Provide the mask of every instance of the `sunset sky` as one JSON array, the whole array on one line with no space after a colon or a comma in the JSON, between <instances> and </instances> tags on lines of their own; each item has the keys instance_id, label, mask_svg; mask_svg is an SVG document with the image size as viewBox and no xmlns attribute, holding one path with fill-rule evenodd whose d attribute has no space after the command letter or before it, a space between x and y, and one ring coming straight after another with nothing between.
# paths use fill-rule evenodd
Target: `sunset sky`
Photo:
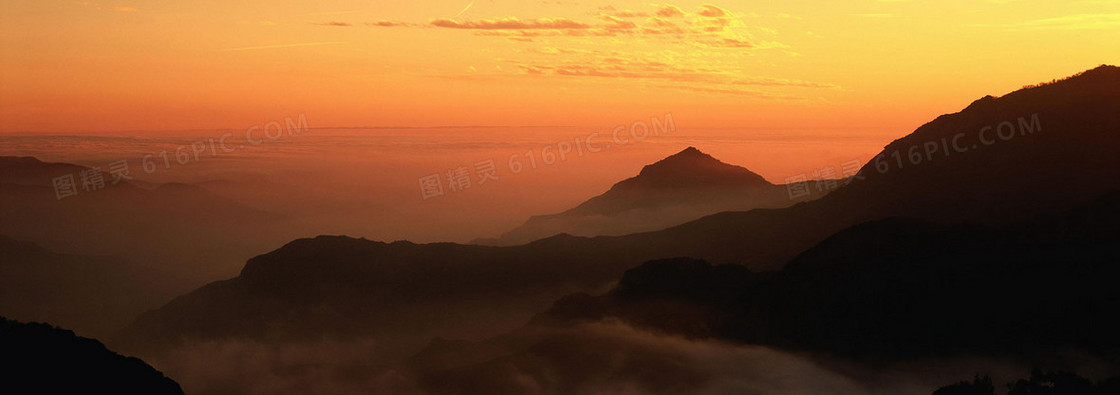
<instances>
[{"instance_id":1,"label":"sunset sky","mask_svg":"<svg viewBox=\"0 0 1120 395\"><path fill-rule=\"evenodd\" d=\"M1105 63L1120 64L1120 0L1051 1L1047 0L932 1L922 0L651 2L616 0L493 1L489 0L383 1L98 1L7 0L0 4L0 132L148 131L243 127L304 112L314 127L341 126L542 125L599 127L671 112L679 123L697 127L914 127L942 113L956 111L985 94L1001 95L1025 85L1065 76Z\"/></svg>"}]
</instances>

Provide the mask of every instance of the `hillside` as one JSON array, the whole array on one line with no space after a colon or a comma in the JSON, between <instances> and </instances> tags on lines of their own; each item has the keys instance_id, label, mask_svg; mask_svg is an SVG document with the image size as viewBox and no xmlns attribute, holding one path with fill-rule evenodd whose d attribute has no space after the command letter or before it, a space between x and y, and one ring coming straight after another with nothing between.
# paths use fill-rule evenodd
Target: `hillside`
<instances>
[{"instance_id":1,"label":"hillside","mask_svg":"<svg viewBox=\"0 0 1120 395\"><path fill-rule=\"evenodd\" d=\"M137 358L126 357L107 349L97 340L75 336L73 332L40 323L21 323L0 317L0 349L4 350L0 355L4 369L0 371L0 377L6 392L57 394L76 393L149 394L184 394L177 383Z\"/></svg>"}]
</instances>

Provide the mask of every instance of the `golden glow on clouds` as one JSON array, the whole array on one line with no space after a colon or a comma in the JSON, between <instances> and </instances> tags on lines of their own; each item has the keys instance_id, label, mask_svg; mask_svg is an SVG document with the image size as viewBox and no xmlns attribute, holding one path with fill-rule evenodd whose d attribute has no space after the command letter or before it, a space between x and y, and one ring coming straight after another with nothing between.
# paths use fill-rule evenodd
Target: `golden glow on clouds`
<instances>
[{"instance_id":1,"label":"golden glow on clouds","mask_svg":"<svg viewBox=\"0 0 1120 395\"><path fill-rule=\"evenodd\" d=\"M127 3L41 0L0 3L0 111L5 131L149 130L239 127L291 113L306 113L318 126L411 125L554 125L600 126L672 111L684 127L763 127L896 126L905 131L940 113L956 111L982 95L1006 93L1022 85L1062 77L1103 63L1120 64L1120 2L1107 0L929 1L852 0L811 2L677 1L662 4L634 1L571 2L567 1L437 0L426 2L352 1L131 1Z\"/></svg>"}]
</instances>

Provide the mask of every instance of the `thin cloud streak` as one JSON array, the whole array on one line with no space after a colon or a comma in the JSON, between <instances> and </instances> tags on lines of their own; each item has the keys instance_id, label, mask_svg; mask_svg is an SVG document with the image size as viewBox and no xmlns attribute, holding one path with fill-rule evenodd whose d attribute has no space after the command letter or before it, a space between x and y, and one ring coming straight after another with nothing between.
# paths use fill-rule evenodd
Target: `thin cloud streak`
<instances>
[{"instance_id":1,"label":"thin cloud streak","mask_svg":"<svg viewBox=\"0 0 1120 395\"><path fill-rule=\"evenodd\" d=\"M1001 28L1014 31L1019 30L1046 30L1048 29L1059 30L1111 29L1120 27L1120 13L1114 13L1110 14L1085 14L1071 15L1012 23L1004 24L978 24L972 26L981 27L986 27Z\"/></svg>"},{"instance_id":2,"label":"thin cloud streak","mask_svg":"<svg viewBox=\"0 0 1120 395\"><path fill-rule=\"evenodd\" d=\"M238 51L264 49L285 48L308 46L333 45L348 43L344 41L336 41L334 42L315 42L299 43L281 44L257 46L233 48L222 49L221 51Z\"/></svg>"},{"instance_id":3,"label":"thin cloud streak","mask_svg":"<svg viewBox=\"0 0 1120 395\"><path fill-rule=\"evenodd\" d=\"M455 17L459 17L460 16L470 9L473 5L473 1L469 3L460 11L460 12L455 15Z\"/></svg>"},{"instance_id":4,"label":"thin cloud streak","mask_svg":"<svg viewBox=\"0 0 1120 395\"><path fill-rule=\"evenodd\" d=\"M590 25L565 18L544 18L528 20L523 21L515 17L507 17L499 19L483 19L476 21L467 21L461 22L450 19L437 19L430 21L431 25L444 28L463 29L494 30L543 29L586 29L591 27Z\"/></svg>"}]
</instances>

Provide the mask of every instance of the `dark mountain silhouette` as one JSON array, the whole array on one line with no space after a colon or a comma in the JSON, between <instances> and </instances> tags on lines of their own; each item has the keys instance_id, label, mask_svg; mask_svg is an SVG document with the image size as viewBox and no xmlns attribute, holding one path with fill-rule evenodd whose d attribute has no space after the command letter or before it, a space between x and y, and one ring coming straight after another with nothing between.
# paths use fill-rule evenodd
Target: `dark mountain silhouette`
<instances>
[{"instance_id":1,"label":"dark mountain silhouette","mask_svg":"<svg viewBox=\"0 0 1120 395\"><path fill-rule=\"evenodd\" d=\"M1028 359L1071 347L1120 364L1120 322L1113 317L1120 306L1120 291L1113 284L1120 275L1120 253L1114 247L1120 240L1120 192L1086 206L1058 215L1044 216L1025 223L997 228L973 225L950 225L895 219L870 222L844 230L798 256L779 272L757 274L733 265L716 266L689 258L650 262L628 271L615 289L601 296L578 294L563 298L535 322L541 325L560 325L613 318L638 326L698 338L715 338L817 352L871 361L950 356L960 354L1003 356Z\"/></svg>"},{"instance_id":2,"label":"dark mountain silhouette","mask_svg":"<svg viewBox=\"0 0 1120 395\"><path fill-rule=\"evenodd\" d=\"M338 236L326 236L296 240L276 250L249 260L237 278L212 283L178 298L159 309L142 314L120 339L123 343L138 346L174 343L184 339L231 338L270 340L312 340L327 334L335 337L392 336L401 344L409 337L419 345L442 332L486 334L517 325L572 289L592 289L616 277L627 267L639 264L641 257L653 258L638 251L615 250L575 237L562 235L516 247L492 247L449 243L417 244L404 241L385 243Z\"/></svg>"},{"instance_id":3,"label":"dark mountain silhouette","mask_svg":"<svg viewBox=\"0 0 1120 395\"><path fill-rule=\"evenodd\" d=\"M334 236L297 240L276 251L249 260L239 277L205 286L139 318L121 337L141 348L189 339L236 338L290 338L366 334L439 335L440 330L465 329L476 335L502 324L522 320L563 294L605 286L639 263L660 258L688 256L716 263L741 263L755 271L779 269L801 253L844 229L863 223L895 217L911 218L916 222L878 221L847 233L845 237L866 238L869 248L903 253L880 240L889 240L934 252L946 252L935 243L921 244L921 237L949 242L976 237L1007 244L1008 235L987 228L1009 226L1041 215L1069 210L1120 188L1120 117L1120 68L1104 66L1065 80L978 101L959 113L942 116L891 144L849 184L820 199L786 208L721 213L660 231L613 237L586 238L560 235L515 247L468 246L445 243L419 245L406 242L385 243ZM839 321L835 332L814 332L823 325L768 311L760 312L731 311L729 321L706 323L719 336L745 341L839 351L882 352L898 338L864 339L858 332L868 321ZM924 339L897 353L920 353L940 341L967 343L996 332L952 327L946 340ZM824 247L818 247L761 287L801 272ZM775 326L784 325L788 333L748 326L740 318L766 313ZM910 277L916 290L929 285L936 266L924 265ZM1010 251L1035 251L1023 258L1048 268L1055 256L1019 245ZM1106 272L1100 261L1109 252L1093 250L1082 263L1087 271ZM787 305L828 310L806 294L792 294ZM981 265L1025 281L1039 279L1037 272ZM869 270L862 285L888 287L893 281L871 281L879 276L908 274ZM950 319L978 318L983 303L943 318ZM914 302L932 303L939 298L960 301L954 294L932 293ZM1025 341L1016 334L991 343L996 349ZM849 334L868 344L837 344L840 334ZM1044 340L1062 343L1070 333L1059 330ZM954 222L974 220L976 228L923 222ZM943 142L968 149L944 155L946 145L927 148ZM1016 311L992 318L992 325L1003 325ZM880 323L914 331L900 317L898 322ZM1110 346L1106 337L1087 337L1088 341ZM1036 302L1040 294L1014 295ZM847 271L858 272L864 268L853 261ZM738 306L782 306L778 302ZM868 309L889 307L868 303ZM1032 334L1025 326L1018 335ZM1063 245L1066 254L1078 253ZM915 318L904 311L897 316Z\"/></svg>"},{"instance_id":4,"label":"dark mountain silhouette","mask_svg":"<svg viewBox=\"0 0 1120 395\"><path fill-rule=\"evenodd\" d=\"M979 223L1003 223L1081 205L1120 188L1120 122L1113 114L1120 110L1120 67L1102 66L1056 83L1020 90L998 98L983 98L959 113L944 115L918 128L915 132L888 145L881 153L864 166L854 181L823 198L784 209L721 213L658 232L620 238L660 250L660 257L685 256L705 258L714 262L737 262L759 269L776 269L797 254L843 228L867 221L891 217L903 217L941 221L971 221ZM1016 128L1013 137L1007 141L995 136L996 128L1006 121ZM1042 127L1021 135L1019 117L1032 125L1035 113ZM938 143L937 152L925 155L926 143ZM916 165L911 162L910 150L922 157ZM958 153L952 146L954 140L967 151ZM950 154L945 156L942 140L949 146Z\"/></svg>"},{"instance_id":5,"label":"dark mountain silhouette","mask_svg":"<svg viewBox=\"0 0 1120 395\"><path fill-rule=\"evenodd\" d=\"M0 317L0 358L4 367L0 372L0 380L6 393L76 394L80 393L145 394L183 394L177 383L137 358L126 357L109 350L97 340L77 336L72 332L40 323L21 323Z\"/></svg>"},{"instance_id":6,"label":"dark mountain silhouette","mask_svg":"<svg viewBox=\"0 0 1120 395\"><path fill-rule=\"evenodd\" d=\"M808 195L792 199L786 185L775 185L745 168L724 163L691 146L684 150L643 168L638 175L615 184L606 192L559 214L535 216L522 225L495 239L479 239L475 243L491 245L517 245L561 233L579 236L621 235L662 229L723 211L742 211L757 208L780 208L821 197L827 192L819 188L807 188Z\"/></svg>"},{"instance_id":7,"label":"dark mountain silhouette","mask_svg":"<svg viewBox=\"0 0 1120 395\"><path fill-rule=\"evenodd\" d=\"M879 372L917 361L923 366L938 365L960 355L1002 356L994 360L1055 364L1071 363L1062 357L1070 346L1109 360L1114 364L1098 375L1117 374L1118 322L1110 317L1120 304L1120 293L1112 284L1120 270L1113 247L1120 238L1120 196L1120 192L1082 208L1002 228L970 225L948 225L897 219L877 221L846 229L804 253L779 272L756 273L736 264L713 265L693 258L657 259L627 271L614 289L602 295L574 294L561 299L527 326L481 341L435 339L406 363L404 372L430 393L523 392L545 386L558 392L580 392L598 384L622 382L642 393L737 393L745 390L714 390L704 362L692 359L681 350L715 344L721 352L701 354L715 360L737 350L752 350L751 361L790 369L791 362L755 344L777 346L821 360L852 359ZM1119 381L1112 379L1097 383L1066 373L1035 373L1029 379L1008 384L1009 394L1113 394ZM781 380L770 378L764 388L744 387L764 393L899 393L865 378L857 391L828 387L809 390L792 386L773 388ZM934 395L995 395L991 378L977 378L941 388ZM740 379L768 370L755 365L747 371L716 376ZM826 373L815 371L808 383L818 383Z\"/></svg>"},{"instance_id":8,"label":"dark mountain silhouette","mask_svg":"<svg viewBox=\"0 0 1120 395\"><path fill-rule=\"evenodd\" d=\"M85 256L55 253L32 243L19 241L0 235L0 314L16 320L54 322L88 335L103 336L115 332L141 312L152 307L154 302L168 297L156 284L138 279L154 277L150 271L108 256Z\"/></svg>"}]
</instances>

